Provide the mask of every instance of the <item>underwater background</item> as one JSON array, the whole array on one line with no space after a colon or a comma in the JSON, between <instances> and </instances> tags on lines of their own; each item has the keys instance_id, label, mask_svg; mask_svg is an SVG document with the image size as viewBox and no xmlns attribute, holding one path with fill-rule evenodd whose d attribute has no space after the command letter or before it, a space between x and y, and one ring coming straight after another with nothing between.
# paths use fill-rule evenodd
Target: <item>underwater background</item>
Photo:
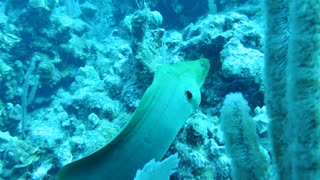
<instances>
[{"instance_id":1,"label":"underwater background","mask_svg":"<svg viewBox=\"0 0 320 180\"><path fill-rule=\"evenodd\" d=\"M64 165L88 155L105 146L107 142L116 136L138 106L143 94L152 82L155 69L164 64L173 64L183 61L205 58L209 59L211 68L201 90L202 97L200 107L186 122L169 149L165 157L178 153L180 161L170 179L231 179L232 174L230 158L226 152L223 129L227 132L236 130L226 128L228 122L220 122L228 116L220 115L232 108L235 100L241 102L244 110L233 116L238 118L243 112L252 122L251 134L256 147L264 159L258 163L266 162L270 166L270 141L268 137L267 127L269 122L264 104L264 88L262 84L264 63L264 29L263 8L260 0L0 0L0 161L0 179L55 179L58 172ZM270 167L262 167L262 174L268 174ZM235 93L228 96L232 100L224 103L224 98L230 93Z\"/></svg>"}]
</instances>

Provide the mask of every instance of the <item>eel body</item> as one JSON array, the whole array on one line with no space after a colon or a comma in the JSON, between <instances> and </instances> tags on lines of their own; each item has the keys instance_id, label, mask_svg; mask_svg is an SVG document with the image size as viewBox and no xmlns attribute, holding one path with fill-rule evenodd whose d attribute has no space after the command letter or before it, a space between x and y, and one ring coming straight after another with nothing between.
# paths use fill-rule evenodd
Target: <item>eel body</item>
<instances>
[{"instance_id":1,"label":"eel body","mask_svg":"<svg viewBox=\"0 0 320 180\"><path fill-rule=\"evenodd\" d=\"M104 147L96 152L84 158L71 163L63 167L57 175L57 179L76 180L84 179L85 180L128 180L133 179L137 170L142 167L153 158L158 161L161 160L174 140L177 134L188 118L198 107L201 99L200 88L204 81L210 67L208 59L198 59L200 60L182 62L171 65L164 65L160 66L156 69L153 81L149 88L145 92L137 108L134 112L131 118L117 136Z\"/></svg>"}]
</instances>

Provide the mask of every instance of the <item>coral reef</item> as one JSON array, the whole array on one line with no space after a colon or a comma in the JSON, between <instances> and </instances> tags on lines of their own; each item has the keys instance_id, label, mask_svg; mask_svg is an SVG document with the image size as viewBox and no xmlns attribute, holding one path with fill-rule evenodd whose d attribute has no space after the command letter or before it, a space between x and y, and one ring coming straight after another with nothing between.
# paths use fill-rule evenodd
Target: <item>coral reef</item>
<instances>
[{"instance_id":1,"label":"coral reef","mask_svg":"<svg viewBox=\"0 0 320 180\"><path fill-rule=\"evenodd\" d=\"M127 0L113 1L88 0L84 1L70 0L61 1L47 0L14 0L0 2L0 158L0 177L4 179L54 179L59 169L66 164L95 152L117 135L137 107L142 96L152 81L155 69L164 64L172 64L186 60L202 58L208 58L212 67L201 91L202 95L200 109L191 116L178 135L165 157L178 152L180 161L176 172L172 175L171 179L231 179L231 162L225 150L220 123L219 114L225 95L231 92L240 91L247 100L251 109L256 109L254 119L257 124L258 138L264 149L270 150L266 127L269 121L263 108L263 99L264 88L262 84L263 34L263 27L260 23L261 15L258 1L191 1L175 0L171 2L162 0L155 1L143 0L131 1Z\"/></svg>"}]
</instances>

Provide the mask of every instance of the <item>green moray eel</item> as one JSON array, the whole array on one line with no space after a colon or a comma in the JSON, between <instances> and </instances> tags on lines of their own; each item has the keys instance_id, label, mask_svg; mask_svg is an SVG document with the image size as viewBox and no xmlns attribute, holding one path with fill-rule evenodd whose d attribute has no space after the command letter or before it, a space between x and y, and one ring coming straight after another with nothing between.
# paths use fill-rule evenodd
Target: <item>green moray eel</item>
<instances>
[{"instance_id":1,"label":"green moray eel","mask_svg":"<svg viewBox=\"0 0 320 180\"><path fill-rule=\"evenodd\" d=\"M137 170L142 167L153 158L158 161L162 159L165 154L174 140L177 134L191 114L198 108L201 98L200 89L208 73L210 67L208 59L197 59L199 60L181 62L171 65L161 65L156 69L153 81L151 85L146 91L131 118L117 136L109 142L106 146L94 153L84 158L64 166L57 175L57 179L70 180L101 180L129 180L133 179Z\"/></svg>"}]
</instances>

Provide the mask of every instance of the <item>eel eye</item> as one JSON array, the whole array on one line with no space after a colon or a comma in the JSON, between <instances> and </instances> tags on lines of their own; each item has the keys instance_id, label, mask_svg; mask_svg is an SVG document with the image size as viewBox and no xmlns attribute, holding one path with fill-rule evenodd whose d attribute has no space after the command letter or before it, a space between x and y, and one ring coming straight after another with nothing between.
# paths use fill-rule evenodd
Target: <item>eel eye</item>
<instances>
[{"instance_id":1,"label":"eel eye","mask_svg":"<svg viewBox=\"0 0 320 180\"><path fill-rule=\"evenodd\" d=\"M188 100L191 100L192 98L192 94L188 89L185 93L186 96Z\"/></svg>"}]
</instances>

